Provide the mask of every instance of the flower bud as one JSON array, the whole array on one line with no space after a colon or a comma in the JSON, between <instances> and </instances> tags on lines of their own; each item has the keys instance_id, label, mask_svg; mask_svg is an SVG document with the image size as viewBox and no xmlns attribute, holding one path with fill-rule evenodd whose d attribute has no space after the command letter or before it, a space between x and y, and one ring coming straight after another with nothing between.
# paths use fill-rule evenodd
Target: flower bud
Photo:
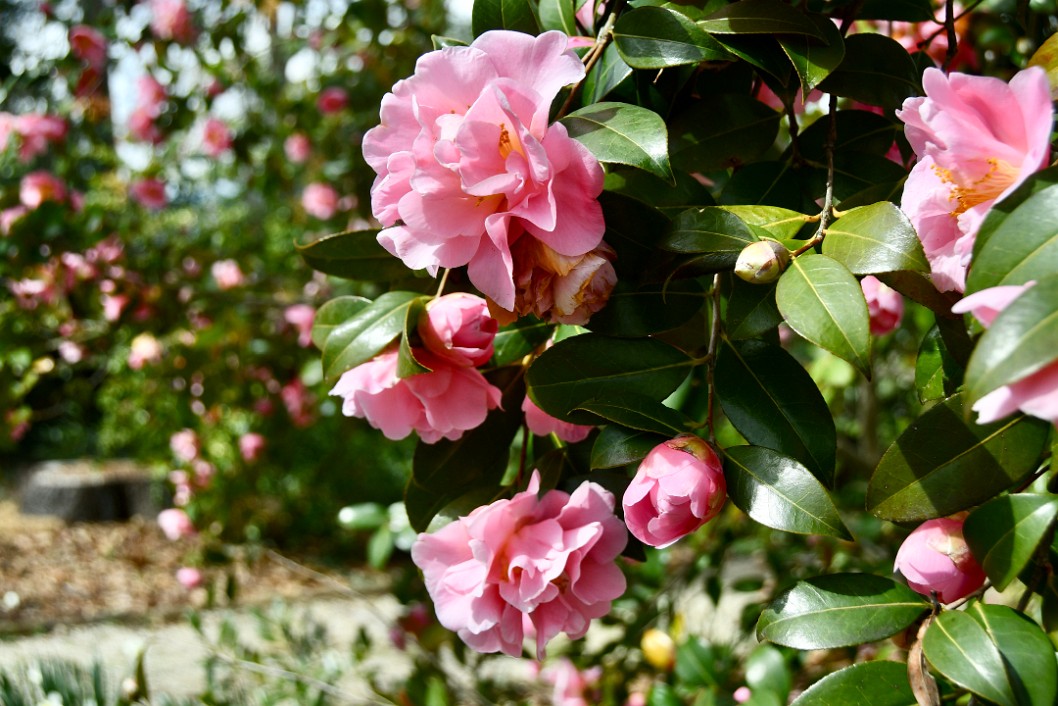
<instances>
[{"instance_id":1,"label":"flower bud","mask_svg":"<svg viewBox=\"0 0 1058 706\"><path fill-rule=\"evenodd\" d=\"M726 497L726 486L719 458L706 442L694 435L682 435L657 446L644 458L623 497L624 518L630 532L644 543L659 548L671 545L679 539L696 530L719 512Z\"/></svg>"},{"instance_id":2,"label":"flower bud","mask_svg":"<svg viewBox=\"0 0 1058 706\"><path fill-rule=\"evenodd\" d=\"M940 518L924 522L907 537L897 552L894 569L902 574L912 589L926 596L935 591L940 602L947 604L965 597L982 587L986 576L973 556L963 536L963 519Z\"/></svg>"},{"instance_id":3,"label":"flower bud","mask_svg":"<svg viewBox=\"0 0 1058 706\"><path fill-rule=\"evenodd\" d=\"M872 334L878 336L890 333L899 326L904 310L904 302L902 296L873 276L867 275L860 282L868 308L870 329Z\"/></svg>"},{"instance_id":4,"label":"flower bud","mask_svg":"<svg viewBox=\"0 0 1058 706\"><path fill-rule=\"evenodd\" d=\"M667 633L655 628L651 628L645 631L641 640L640 646L647 662L657 669L667 671L673 668L675 662L676 650L674 641Z\"/></svg>"},{"instance_id":5,"label":"flower bud","mask_svg":"<svg viewBox=\"0 0 1058 706\"><path fill-rule=\"evenodd\" d=\"M790 258L790 254L786 247L777 241L763 240L748 245L740 252L735 265L735 274L742 279L753 284L766 284L775 281L788 265Z\"/></svg>"}]
</instances>

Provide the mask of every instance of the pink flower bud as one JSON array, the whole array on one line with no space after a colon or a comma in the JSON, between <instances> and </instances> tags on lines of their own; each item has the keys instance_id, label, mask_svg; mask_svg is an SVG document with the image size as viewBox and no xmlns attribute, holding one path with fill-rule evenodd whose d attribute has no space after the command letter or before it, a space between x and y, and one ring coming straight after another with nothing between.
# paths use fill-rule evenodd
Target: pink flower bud
<instances>
[{"instance_id":1,"label":"pink flower bud","mask_svg":"<svg viewBox=\"0 0 1058 706\"><path fill-rule=\"evenodd\" d=\"M734 271L737 276L745 281L755 284L764 284L776 281L788 264L790 259L790 252L780 242L768 240L762 240L746 246L740 253L737 259Z\"/></svg>"},{"instance_id":2,"label":"pink flower bud","mask_svg":"<svg viewBox=\"0 0 1058 706\"><path fill-rule=\"evenodd\" d=\"M471 294L459 292L432 299L426 306L426 319L420 325L418 330L424 345L432 353L459 365L475 367L485 364L494 354L493 342L498 329L498 323L489 315L486 300Z\"/></svg>"},{"instance_id":3,"label":"pink flower bud","mask_svg":"<svg viewBox=\"0 0 1058 706\"><path fill-rule=\"evenodd\" d=\"M576 443L584 440L595 427L587 425L580 425L562 421L548 414L538 407L530 398L526 397L523 402L522 409L525 414L526 424L531 432L538 436L544 436L553 433L560 439L569 443Z\"/></svg>"},{"instance_id":4,"label":"pink flower bud","mask_svg":"<svg viewBox=\"0 0 1058 706\"><path fill-rule=\"evenodd\" d=\"M310 183L304 190L302 196L302 206L308 214L322 220L327 220L334 216L338 209L339 196L335 189L329 185L321 183Z\"/></svg>"},{"instance_id":5,"label":"pink flower bud","mask_svg":"<svg viewBox=\"0 0 1058 706\"><path fill-rule=\"evenodd\" d=\"M263 452L266 446L266 442L265 437L260 434L251 432L244 434L239 438L238 443L241 456L247 463L251 463L257 460Z\"/></svg>"},{"instance_id":6,"label":"pink flower bud","mask_svg":"<svg viewBox=\"0 0 1058 706\"><path fill-rule=\"evenodd\" d=\"M196 532L194 525L190 518L184 510L175 508L170 508L160 512L157 518L157 522L160 528L167 538L172 541L176 541L183 538L194 536Z\"/></svg>"},{"instance_id":7,"label":"pink flower bud","mask_svg":"<svg viewBox=\"0 0 1058 706\"><path fill-rule=\"evenodd\" d=\"M61 180L50 173L43 171L37 171L25 175L20 182L19 194L22 205L31 210L38 208L46 201L63 202L66 198L66 189L64 184Z\"/></svg>"},{"instance_id":8,"label":"pink flower bud","mask_svg":"<svg viewBox=\"0 0 1058 706\"><path fill-rule=\"evenodd\" d=\"M337 87L331 87L323 90L319 95L317 101L317 107L320 112L326 114L330 114L339 112L345 109L348 103L348 95L344 89Z\"/></svg>"},{"instance_id":9,"label":"pink flower bud","mask_svg":"<svg viewBox=\"0 0 1058 706\"><path fill-rule=\"evenodd\" d=\"M165 183L160 179L145 179L134 182L129 186L129 192L132 198L148 209L157 210L164 208L167 204L166 187Z\"/></svg>"},{"instance_id":10,"label":"pink flower bud","mask_svg":"<svg viewBox=\"0 0 1058 706\"><path fill-rule=\"evenodd\" d=\"M199 569L191 567L181 567L176 572L176 578L179 583L187 589L190 590L200 587L205 583L205 578L203 572Z\"/></svg>"},{"instance_id":11,"label":"pink flower bud","mask_svg":"<svg viewBox=\"0 0 1058 706\"><path fill-rule=\"evenodd\" d=\"M720 511L726 497L726 486L719 458L706 442L693 435L682 435L657 446L644 458L623 497L625 521L631 533L647 545L658 547L668 546L699 528Z\"/></svg>"},{"instance_id":12,"label":"pink flower bud","mask_svg":"<svg viewBox=\"0 0 1058 706\"><path fill-rule=\"evenodd\" d=\"M300 164L306 162L309 158L311 154L311 143L308 137L302 133L297 133L288 137L284 143L284 151L289 161L296 164Z\"/></svg>"},{"instance_id":13,"label":"pink flower bud","mask_svg":"<svg viewBox=\"0 0 1058 706\"><path fill-rule=\"evenodd\" d=\"M985 574L973 556L963 536L963 519L940 518L924 522L907 537L897 552L894 569L902 574L912 589L928 597L934 590L940 602L948 604L967 596L983 586Z\"/></svg>"},{"instance_id":14,"label":"pink flower bud","mask_svg":"<svg viewBox=\"0 0 1058 706\"><path fill-rule=\"evenodd\" d=\"M867 304L870 320L870 330L873 335L879 336L889 333L898 327L902 318L904 307L903 297L873 276L867 275L860 282Z\"/></svg>"},{"instance_id":15,"label":"pink flower bud","mask_svg":"<svg viewBox=\"0 0 1058 706\"><path fill-rule=\"evenodd\" d=\"M84 25L78 25L71 28L68 36L72 54L97 70L102 68L106 64L107 52L106 41L102 33L91 27Z\"/></svg>"}]
</instances>

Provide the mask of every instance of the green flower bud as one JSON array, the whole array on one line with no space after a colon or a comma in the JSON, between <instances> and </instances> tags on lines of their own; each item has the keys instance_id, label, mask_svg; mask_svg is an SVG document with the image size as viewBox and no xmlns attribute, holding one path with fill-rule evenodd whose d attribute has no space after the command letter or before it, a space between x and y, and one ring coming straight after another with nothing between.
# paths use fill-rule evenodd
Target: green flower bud
<instances>
[{"instance_id":1,"label":"green flower bud","mask_svg":"<svg viewBox=\"0 0 1058 706\"><path fill-rule=\"evenodd\" d=\"M746 246L739 255L735 267L735 274L742 279L753 284L766 284L775 281L788 265L790 258L790 254L786 247L777 241L767 240L762 240Z\"/></svg>"}]
</instances>

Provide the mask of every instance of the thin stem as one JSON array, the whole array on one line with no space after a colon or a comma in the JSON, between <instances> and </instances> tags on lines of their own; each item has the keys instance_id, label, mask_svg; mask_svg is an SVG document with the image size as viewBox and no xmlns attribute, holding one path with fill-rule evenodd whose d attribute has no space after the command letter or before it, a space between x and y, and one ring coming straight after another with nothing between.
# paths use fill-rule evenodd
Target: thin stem
<instances>
[{"instance_id":1,"label":"thin stem","mask_svg":"<svg viewBox=\"0 0 1058 706\"><path fill-rule=\"evenodd\" d=\"M450 270L449 268L445 268L441 277L435 297L436 298L440 297L444 290Z\"/></svg>"},{"instance_id":2,"label":"thin stem","mask_svg":"<svg viewBox=\"0 0 1058 706\"><path fill-rule=\"evenodd\" d=\"M617 13L607 15L606 21L598 34L594 45L584 58L585 70L585 78L599 60L613 36L613 28L616 22ZM583 79L574 85L558 113L556 119L560 118L567 113L577 93L584 81Z\"/></svg>"},{"instance_id":3,"label":"thin stem","mask_svg":"<svg viewBox=\"0 0 1058 706\"><path fill-rule=\"evenodd\" d=\"M706 374L707 378L707 416L706 421L708 429L709 442L715 446L716 442L714 423L714 377L716 353L721 333L720 320L720 272L714 275L712 287L710 294L712 304L710 314L711 318L710 325L710 336L708 345Z\"/></svg>"},{"instance_id":4,"label":"thin stem","mask_svg":"<svg viewBox=\"0 0 1058 706\"><path fill-rule=\"evenodd\" d=\"M957 52L958 44L958 39L955 26L954 9L954 0L946 0L945 7L945 19L944 26L947 34L948 44L945 57L942 68L945 73L948 72Z\"/></svg>"},{"instance_id":5,"label":"thin stem","mask_svg":"<svg viewBox=\"0 0 1058 706\"><path fill-rule=\"evenodd\" d=\"M936 30L916 45L919 49L923 50L929 46L936 37L943 33L947 32L946 22L942 23L933 20L942 26ZM954 17L955 22L961 19L982 4L985 0L976 0L964 8L959 14Z\"/></svg>"}]
</instances>

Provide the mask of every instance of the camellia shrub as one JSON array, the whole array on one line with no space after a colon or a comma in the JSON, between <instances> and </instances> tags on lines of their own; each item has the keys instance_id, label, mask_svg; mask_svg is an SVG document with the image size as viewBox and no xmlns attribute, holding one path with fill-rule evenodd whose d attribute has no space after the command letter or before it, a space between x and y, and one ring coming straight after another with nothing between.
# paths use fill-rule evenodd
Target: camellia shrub
<instances>
[{"instance_id":1,"label":"camellia shrub","mask_svg":"<svg viewBox=\"0 0 1058 706\"><path fill-rule=\"evenodd\" d=\"M364 418L392 440L418 436L403 504L419 535L412 549L441 624L474 651L543 657L560 633L578 641L595 621L624 627L626 646L594 652L604 672L563 661L545 670L560 703L781 703L797 692L796 704L986 702L1051 705L1058 695L1055 643L1053 440L1058 411L1058 267L1055 211L1058 195L1052 162L1054 15L1040 4L934 7L932 3L719 1L684 3L475 0L470 42L441 36L382 100L378 124L363 135L363 155L375 174L370 207L378 228L337 233L301 245L304 259L323 273L380 284L379 295L337 297L318 308L312 333L327 381L347 416ZM682 590L720 600L719 569L747 548L772 569L751 619L762 647L742 666L680 627L678 611L659 608L667 589L657 562L684 563ZM832 654L822 667L797 651ZM792 682L786 666L804 668Z\"/></svg>"}]
</instances>

